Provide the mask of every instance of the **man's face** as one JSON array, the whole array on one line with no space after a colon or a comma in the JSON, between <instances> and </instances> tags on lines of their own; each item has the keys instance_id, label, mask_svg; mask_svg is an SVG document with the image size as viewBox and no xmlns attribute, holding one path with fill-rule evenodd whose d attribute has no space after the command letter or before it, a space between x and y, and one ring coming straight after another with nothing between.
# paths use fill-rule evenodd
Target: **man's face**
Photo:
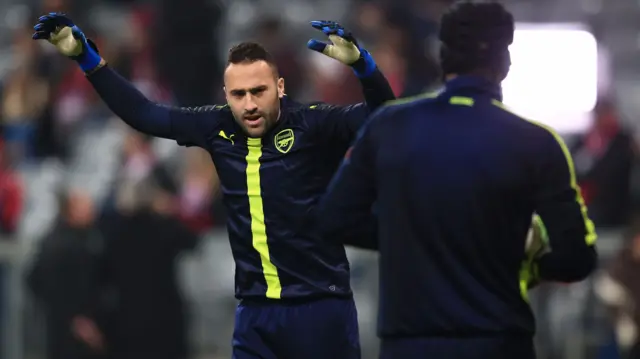
<instances>
[{"instance_id":1,"label":"man's face","mask_svg":"<svg viewBox=\"0 0 640 359\"><path fill-rule=\"evenodd\" d=\"M224 76L226 98L236 121L243 129L249 137L256 138L261 137L274 126L278 120L280 109L279 99L284 95L284 79L276 77L274 70L266 61L256 61L249 63L231 64L226 68Z\"/></svg>"}]
</instances>

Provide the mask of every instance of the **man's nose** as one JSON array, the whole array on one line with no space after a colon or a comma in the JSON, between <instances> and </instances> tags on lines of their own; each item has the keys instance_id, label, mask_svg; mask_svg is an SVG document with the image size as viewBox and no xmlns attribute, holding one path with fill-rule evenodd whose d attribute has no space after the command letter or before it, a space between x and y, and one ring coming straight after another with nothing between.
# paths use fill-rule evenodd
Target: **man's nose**
<instances>
[{"instance_id":1,"label":"man's nose","mask_svg":"<svg viewBox=\"0 0 640 359\"><path fill-rule=\"evenodd\" d=\"M258 107L252 95L250 94L248 94L245 98L245 111L249 113L254 112L258 109Z\"/></svg>"}]
</instances>

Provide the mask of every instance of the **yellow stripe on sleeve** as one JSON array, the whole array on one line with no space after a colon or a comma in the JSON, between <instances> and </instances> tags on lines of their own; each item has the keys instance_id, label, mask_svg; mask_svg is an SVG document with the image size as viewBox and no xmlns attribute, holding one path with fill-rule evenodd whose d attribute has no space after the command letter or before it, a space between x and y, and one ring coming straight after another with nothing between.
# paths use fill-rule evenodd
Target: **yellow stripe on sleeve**
<instances>
[{"instance_id":1,"label":"yellow stripe on sleeve","mask_svg":"<svg viewBox=\"0 0 640 359\"><path fill-rule=\"evenodd\" d=\"M255 249L259 254L267 286L266 298L280 299L282 290L280 280L277 269L271 261L266 231L265 220L261 191L260 168L260 159L262 155L262 148L261 139L255 138L249 138L247 143L248 151L246 158L247 166L246 170L247 188L251 221L252 242Z\"/></svg>"},{"instance_id":2,"label":"yellow stripe on sleeve","mask_svg":"<svg viewBox=\"0 0 640 359\"><path fill-rule=\"evenodd\" d=\"M493 99L492 103L498 107L517 116L522 119L546 130L551 134L559 145L563 153L569 169L570 177L570 185L576 194L576 200L580 207L581 212L587 232L585 240L588 245L594 245L597 239L597 235L595 230L595 226L593 222L588 216L587 209L579 187L577 183L574 164L570 153L563 139L551 128L543 124L523 118L509 110L502 102Z\"/></svg>"},{"instance_id":3,"label":"yellow stripe on sleeve","mask_svg":"<svg viewBox=\"0 0 640 359\"><path fill-rule=\"evenodd\" d=\"M442 92L440 91L431 91L433 92L428 92L412 96L391 100L384 103L384 106L390 106L401 105L410 103L424 99L435 98Z\"/></svg>"}]
</instances>

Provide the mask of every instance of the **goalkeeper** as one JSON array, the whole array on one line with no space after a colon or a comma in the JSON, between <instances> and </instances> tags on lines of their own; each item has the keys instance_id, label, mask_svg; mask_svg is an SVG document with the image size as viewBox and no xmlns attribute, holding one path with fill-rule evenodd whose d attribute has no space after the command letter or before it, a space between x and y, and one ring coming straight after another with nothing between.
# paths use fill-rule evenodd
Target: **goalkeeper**
<instances>
[{"instance_id":1,"label":"goalkeeper","mask_svg":"<svg viewBox=\"0 0 640 359\"><path fill-rule=\"evenodd\" d=\"M571 156L559 135L546 126L523 119L508 111L501 102L501 82L507 75L510 64L509 46L514 36L514 17L499 4L465 2L456 5L442 17L440 32L442 69L447 78L444 90L435 97L401 101L378 110L362 131L317 209L319 225L329 238L369 217L375 200L378 217L381 289L380 293L379 334L382 340L381 357L410 359L427 358L530 359L535 357L533 343L534 319L526 298L528 286L538 280L570 282L582 280L592 272L596 264L595 233L577 185ZM525 245L534 212L540 216L534 220L533 241ZM541 246L546 227L549 248Z\"/></svg>"},{"instance_id":2,"label":"goalkeeper","mask_svg":"<svg viewBox=\"0 0 640 359\"><path fill-rule=\"evenodd\" d=\"M356 311L349 282L349 266L343 245L324 242L309 226L308 214L326 188L343 155L370 112L394 97L388 83L367 51L361 49L351 34L334 22L314 21L312 26L323 31L333 44L310 40L307 46L352 67L362 84L366 102L344 107L321 104L301 105L285 95L285 84L268 52L257 43L243 43L231 48L224 76L226 105L186 108L168 107L151 102L106 64L91 41L64 15L53 13L40 18L32 38L49 40L63 54L76 60L98 93L114 113L135 129L150 135L176 140L179 145L201 147L210 153L220 177L224 203L229 213L227 227L236 266L236 297L240 299L233 338L233 357L237 359L259 358L298 359L359 358L360 354ZM358 229L351 229L347 232L356 237Z\"/></svg>"}]
</instances>

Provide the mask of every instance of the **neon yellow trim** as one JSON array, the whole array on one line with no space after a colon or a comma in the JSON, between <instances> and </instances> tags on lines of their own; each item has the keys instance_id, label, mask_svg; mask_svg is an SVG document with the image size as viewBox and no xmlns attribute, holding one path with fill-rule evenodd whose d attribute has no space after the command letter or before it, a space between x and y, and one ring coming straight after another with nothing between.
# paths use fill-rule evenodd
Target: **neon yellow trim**
<instances>
[{"instance_id":1,"label":"neon yellow trim","mask_svg":"<svg viewBox=\"0 0 640 359\"><path fill-rule=\"evenodd\" d=\"M548 244L549 243L547 230L541 218L536 214L534 214L533 218L533 222L535 226L537 226L540 231L540 235L544 244Z\"/></svg>"},{"instance_id":2,"label":"neon yellow trim","mask_svg":"<svg viewBox=\"0 0 640 359\"><path fill-rule=\"evenodd\" d=\"M474 99L469 97L454 96L450 98L450 104L454 105L473 106L474 104Z\"/></svg>"},{"instance_id":3,"label":"neon yellow trim","mask_svg":"<svg viewBox=\"0 0 640 359\"><path fill-rule=\"evenodd\" d=\"M521 119L533 124L546 130L550 133L559 145L565 157L570 175L570 185L576 194L576 202L579 204L581 213L584 221L587 232L585 238L585 242L589 245L595 244L597 237L594 224L588 216L586 207L579 188L576 177L574 164L570 153L566 145L560 136L551 128L543 124L529 120L515 113L508 108L501 102L497 100L492 100L492 104L503 110L508 112ZM533 259L528 259L523 262L519 275L519 285L522 298L529 303L528 292L529 283L538 276L536 263L532 263ZM544 238L548 238L546 228L540 219L538 223L544 231Z\"/></svg>"},{"instance_id":4,"label":"neon yellow trim","mask_svg":"<svg viewBox=\"0 0 640 359\"><path fill-rule=\"evenodd\" d=\"M521 296L527 303L529 302L528 291L528 286L531 278L531 274L529 268L530 264L529 260L522 263L519 275L519 284Z\"/></svg>"},{"instance_id":5,"label":"neon yellow trim","mask_svg":"<svg viewBox=\"0 0 640 359\"><path fill-rule=\"evenodd\" d=\"M401 98L389 101L384 104L384 106L392 106L405 104L413 102L424 99L433 98L437 97L440 93L440 91L434 91L403 98Z\"/></svg>"},{"instance_id":6,"label":"neon yellow trim","mask_svg":"<svg viewBox=\"0 0 640 359\"><path fill-rule=\"evenodd\" d=\"M234 139L233 141L234 134L228 135L222 130L221 130L218 135L223 138L231 142L233 146L234 143Z\"/></svg>"},{"instance_id":7,"label":"neon yellow trim","mask_svg":"<svg viewBox=\"0 0 640 359\"><path fill-rule=\"evenodd\" d=\"M581 212L587 231L585 238L585 242L589 245L594 245L597 240L597 235L595 231L595 226L592 220L588 216L587 209L579 187L577 183L574 164L570 153L566 145L560 136L551 128L543 124L523 118L520 116L514 113L501 102L493 99L492 103L496 106L522 119L546 130L551 134L559 145L565 157L570 175L570 185L576 194L576 200L580 207Z\"/></svg>"},{"instance_id":8,"label":"neon yellow trim","mask_svg":"<svg viewBox=\"0 0 640 359\"><path fill-rule=\"evenodd\" d=\"M260 158L262 154L261 139L253 138L249 138L247 143L248 151L246 158L247 166L246 170L247 186L247 191L251 221L252 242L255 250L259 253L267 286L266 298L280 299L281 295L282 289L277 269L270 259L270 255L266 230L262 196L261 195L260 165Z\"/></svg>"}]
</instances>

